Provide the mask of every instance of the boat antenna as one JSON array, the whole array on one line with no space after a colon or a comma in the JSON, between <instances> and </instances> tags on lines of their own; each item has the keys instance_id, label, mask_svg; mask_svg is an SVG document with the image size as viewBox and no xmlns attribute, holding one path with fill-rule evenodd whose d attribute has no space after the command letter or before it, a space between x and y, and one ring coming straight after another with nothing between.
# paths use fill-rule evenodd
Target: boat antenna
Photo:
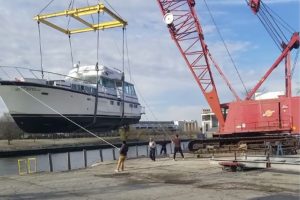
<instances>
[{"instance_id":1,"label":"boat antenna","mask_svg":"<svg viewBox=\"0 0 300 200\"><path fill-rule=\"evenodd\" d=\"M98 66L99 60L99 29L97 29L97 53L96 58L97 56L97 61L95 66L96 74L96 89L95 100L94 113L93 124L95 124L97 120L98 101L98 95L99 91L98 93L99 85L99 64ZM98 21L98 25L100 22L100 11L98 11L98 17L97 15L98 19L97 19Z\"/></svg>"}]
</instances>

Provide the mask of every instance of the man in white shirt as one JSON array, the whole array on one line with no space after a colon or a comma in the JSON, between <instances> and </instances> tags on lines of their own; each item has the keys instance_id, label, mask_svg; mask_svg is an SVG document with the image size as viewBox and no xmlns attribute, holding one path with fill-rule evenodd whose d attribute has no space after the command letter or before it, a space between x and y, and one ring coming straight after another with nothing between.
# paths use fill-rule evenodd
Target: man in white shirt
<instances>
[{"instance_id":1,"label":"man in white shirt","mask_svg":"<svg viewBox=\"0 0 300 200\"><path fill-rule=\"evenodd\" d=\"M150 157L152 161L155 161L155 158L156 154L155 156L156 152L156 145L155 141L151 138L150 137L149 147L150 153Z\"/></svg>"}]
</instances>

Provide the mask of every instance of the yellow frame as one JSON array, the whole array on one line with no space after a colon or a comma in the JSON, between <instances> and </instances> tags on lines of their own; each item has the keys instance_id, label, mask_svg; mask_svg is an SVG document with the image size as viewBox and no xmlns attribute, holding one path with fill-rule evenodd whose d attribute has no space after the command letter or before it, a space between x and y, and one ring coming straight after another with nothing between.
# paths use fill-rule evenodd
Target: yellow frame
<instances>
[{"instance_id":1,"label":"yellow frame","mask_svg":"<svg viewBox=\"0 0 300 200\"><path fill-rule=\"evenodd\" d=\"M25 159L18 159L18 167L19 175L22 175L27 174L27 168L26 168L27 166L27 160ZM25 167L26 169L26 171L22 171L22 163L24 163L23 167L24 165L24 169Z\"/></svg>"},{"instance_id":2,"label":"yellow frame","mask_svg":"<svg viewBox=\"0 0 300 200\"><path fill-rule=\"evenodd\" d=\"M43 14L35 16L33 19L38 21L55 29L65 34L69 35L79 33L106 29L120 27L124 27L127 25L127 21L124 20L118 16L110 10L104 6L105 5L101 3L94 6L91 6L62 11L48 14ZM60 17L63 16L69 16L73 18L87 27L85 28L73 29L69 30L54 24L54 23L47 21L47 19L56 17ZM106 13L112 17L113 19L114 20L100 23L92 24L87 21L86 21L80 17L82 16L94 14L95 14L98 13Z\"/></svg>"},{"instance_id":3,"label":"yellow frame","mask_svg":"<svg viewBox=\"0 0 300 200\"><path fill-rule=\"evenodd\" d=\"M27 164L28 172L29 174L34 173L36 173L37 169L37 165L36 158L28 158L27 160ZM34 164L33 167L34 165L34 170L32 170L31 165L31 164L33 160Z\"/></svg>"}]
</instances>

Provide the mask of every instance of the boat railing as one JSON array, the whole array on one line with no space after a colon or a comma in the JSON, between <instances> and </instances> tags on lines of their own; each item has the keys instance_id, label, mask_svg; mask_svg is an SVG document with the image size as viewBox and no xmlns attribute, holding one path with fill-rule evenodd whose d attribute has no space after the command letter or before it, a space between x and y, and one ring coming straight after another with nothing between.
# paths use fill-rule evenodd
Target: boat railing
<instances>
[{"instance_id":1,"label":"boat railing","mask_svg":"<svg viewBox=\"0 0 300 200\"><path fill-rule=\"evenodd\" d=\"M82 92L90 94L96 94L96 83L66 75L58 73L48 71L44 71L22 67L4 66L0 66L0 80L5 81L10 81L27 82L43 84L53 86L68 88L73 90ZM99 84L99 88L98 92L101 93L117 96L117 91L113 88L107 88Z\"/></svg>"},{"instance_id":2,"label":"boat railing","mask_svg":"<svg viewBox=\"0 0 300 200\"><path fill-rule=\"evenodd\" d=\"M73 80L77 82L81 82L84 84L96 84L89 81L73 77L59 73L52 72L48 71L44 71L25 67L5 66L0 66L0 78L1 80L14 81L23 81L37 79L35 80L55 81L60 82L58 81L63 81L67 79L71 82Z\"/></svg>"}]
</instances>

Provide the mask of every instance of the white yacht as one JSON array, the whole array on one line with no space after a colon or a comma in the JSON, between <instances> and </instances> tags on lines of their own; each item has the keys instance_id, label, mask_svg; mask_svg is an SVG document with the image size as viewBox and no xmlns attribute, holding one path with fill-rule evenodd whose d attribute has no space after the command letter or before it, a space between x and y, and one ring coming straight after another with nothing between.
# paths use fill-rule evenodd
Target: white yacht
<instances>
[{"instance_id":1,"label":"white yacht","mask_svg":"<svg viewBox=\"0 0 300 200\"><path fill-rule=\"evenodd\" d=\"M95 65L87 66L82 66L76 65L67 76L49 72L43 72L44 78L40 79L36 74L40 72L39 70L32 70L21 68L14 68L18 72L12 75L8 72L2 74L10 75L10 80L6 77L0 77L0 94L11 115L19 127L24 131L30 133L45 133L72 132L81 129L76 125L68 120L70 120L90 130L104 131L116 129L122 126L136 123L140 120L143 110L138 100L133 84L123 80L121 72L104 66L99 66L97 71ZM1 67L1 70L13 70ZM28 79L27 74L32 74ZM31 73L25 73L26 69ZM49 78L55 76L61 78ZM98 92L97 89L97 79L98 81Z\"/></svg>"}]
</instances>

